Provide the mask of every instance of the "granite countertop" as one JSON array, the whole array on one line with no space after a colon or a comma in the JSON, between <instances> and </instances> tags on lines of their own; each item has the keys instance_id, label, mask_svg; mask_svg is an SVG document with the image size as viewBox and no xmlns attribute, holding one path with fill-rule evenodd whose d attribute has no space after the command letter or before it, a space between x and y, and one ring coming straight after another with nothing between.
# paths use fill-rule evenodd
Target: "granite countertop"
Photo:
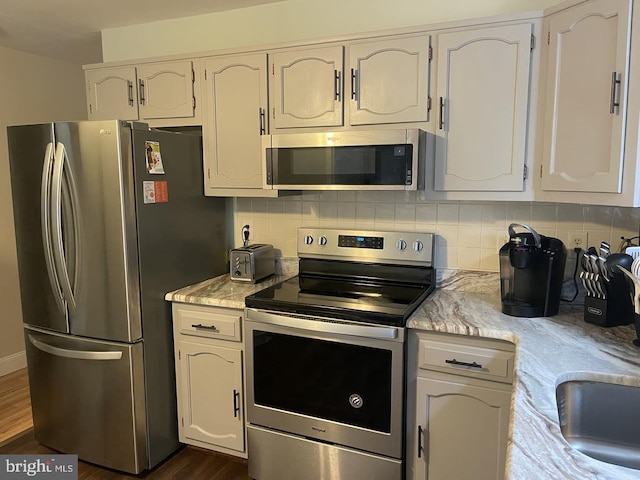
<instances>
[{"instance_id":1,"label":"granite countertop","mask_svg":"<svg viewBox=\"0 0 640 480\"><path fill-rule=\"evenodd\" d=\"M210 279L201 282L166 294L164 299L172 302L185 303L241 309L245 308L245 297L270 286L281 282L295 275L291 273L287 274L277 274L267 278L255 284L230 280L229 273Z\"/></svg>"},{"instance_id":2,"label":"granite countertop","mask_svg":"<svg viewBox=\"0 0 640 480\"><path fill-rule=\"evenodd\" d=\"M636 337L633 326L603 328L584 322L582 307L562 305L558 315L548 318L523 318L511 317L501 313L498 275L479 272L458 272L443 280L442 284L411 317L407 324L409 328L507 340L516 344L514 396L512 400L512 420L509 446L507 456L507 471L511 479L525 480L538 479L612 479L619 480L640 478L640 471L605 463L591 458L571 448L560 432L555 395L555 387L563 381L575 379L591 379L640 386L640 349L631 343ZM640 407L630 405L630 413Z\"/></svg>"},{"instance_id":3,"label":"granite countertop","mask_svg":"<svg viewBox=\"0 0 640 480\"><path fill-rule=\"evenodd\" d=\"M598 461L572 449L562 436L558 422L555 394L556 385L564 381L574 379L592 379L640 386L640 349L631 343L636 337L633 326L603 328L584 322L582 307L562 305L558 315L548 318L523 318L511 317L501 313L498 273L447 271L444 275L440 274L439 287L407 321L408 328L506 340L516 344L514 395L512 402L512 420L507 457L508 478L520 480L549 479L587 480L592 479L638 480L640 471ZM168 301L244 309L244 297L297 274L294 268L284 268L280 273L257 284L248 284L230 281L227 274L166 294Z\"/></svg>"}]
</instances>

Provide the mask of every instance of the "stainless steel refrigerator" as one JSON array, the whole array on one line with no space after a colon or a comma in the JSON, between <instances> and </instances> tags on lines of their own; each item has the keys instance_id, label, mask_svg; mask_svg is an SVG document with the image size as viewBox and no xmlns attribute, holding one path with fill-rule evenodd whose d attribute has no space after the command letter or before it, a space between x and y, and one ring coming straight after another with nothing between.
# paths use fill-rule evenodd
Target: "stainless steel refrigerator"
<instances>
[{"instance_id":1,"label":"stainless steel refrigerator","mask_svg":"<svg viewBox=\"0 0 640 480\"><path fill-rule=\"evenodd\" d=\"M133 474L155 466L178 447L175 381L170 305L164 299L164 293L226 272L225 199L204 197L201 140L200 136L151 130L145 125L114 120L7 127L24 329L35 436L39 442L61 452L78 454L80 459Z\"/></svg>"}]
</instances>

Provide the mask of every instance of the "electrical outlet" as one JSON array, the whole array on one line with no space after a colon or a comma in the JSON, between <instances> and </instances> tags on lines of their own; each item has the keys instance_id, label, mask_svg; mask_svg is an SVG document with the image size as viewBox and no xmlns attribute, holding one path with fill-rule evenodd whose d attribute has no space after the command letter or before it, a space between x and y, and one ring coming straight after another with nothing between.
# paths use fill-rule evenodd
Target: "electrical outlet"
<instances>
[{"instance_id":1,"label":"electrical outlet","mask_svg":"<svg viewBox=\"0 0 640 480\"><path fill-rule=\"evenodd\" d=\"M585 250L587 249L587 232L570 232L568 236L568 242L567 247L571 249L579 248Z\"/></svg>"}]
</instances>

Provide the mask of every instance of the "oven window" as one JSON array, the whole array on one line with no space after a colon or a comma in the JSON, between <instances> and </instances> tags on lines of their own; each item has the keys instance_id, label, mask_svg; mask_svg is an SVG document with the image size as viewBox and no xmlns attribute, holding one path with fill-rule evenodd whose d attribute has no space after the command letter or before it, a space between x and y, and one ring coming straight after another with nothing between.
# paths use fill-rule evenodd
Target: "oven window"
<instances>
[{"instance_id":1,"label":"oven window","mask_svg":"<svg viewBox=\"0 0 640 480\"><path fill-rule=\"evenodd\" d=\"M410 143L399 145L352 146L332 147L318 147L274 148L268 149L268 158L271 158L274 184L289 185L322 185L326 184L347 185L404 185L411 170L413 147Z\"/></svg>"},{"instance_id":2,"label":"oven window","mask_svg":"<svg viewBox=\"0 0 640 480\"><path fill-rule=\"evenodd\" d=\"M254 395L256 404L352 425L386 433L390 433L391 405L391 376L392 352L388 350L254 330L253 334L254 350Z\"/></svg>"}]
</instances>

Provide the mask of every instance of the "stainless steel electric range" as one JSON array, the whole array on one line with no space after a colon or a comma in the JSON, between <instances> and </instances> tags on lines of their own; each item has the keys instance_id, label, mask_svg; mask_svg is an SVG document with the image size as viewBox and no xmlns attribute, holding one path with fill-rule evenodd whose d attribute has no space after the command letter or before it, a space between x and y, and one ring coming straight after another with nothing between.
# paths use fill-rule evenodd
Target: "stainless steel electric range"
<instances>
[{"instance_id":1,"label":"stainless steel electric range","mask_svg":"<svg viewBox=\"0 0 640 480\"><path fill-rule=\"evenodd\" d=\"M249 476L257 480L403 479L404 459L405 322L435 287L435 272L433 266L433 234L301 228L298 233L299 276L246 297L247 385Z\"/></svg>"}]
</instances>

